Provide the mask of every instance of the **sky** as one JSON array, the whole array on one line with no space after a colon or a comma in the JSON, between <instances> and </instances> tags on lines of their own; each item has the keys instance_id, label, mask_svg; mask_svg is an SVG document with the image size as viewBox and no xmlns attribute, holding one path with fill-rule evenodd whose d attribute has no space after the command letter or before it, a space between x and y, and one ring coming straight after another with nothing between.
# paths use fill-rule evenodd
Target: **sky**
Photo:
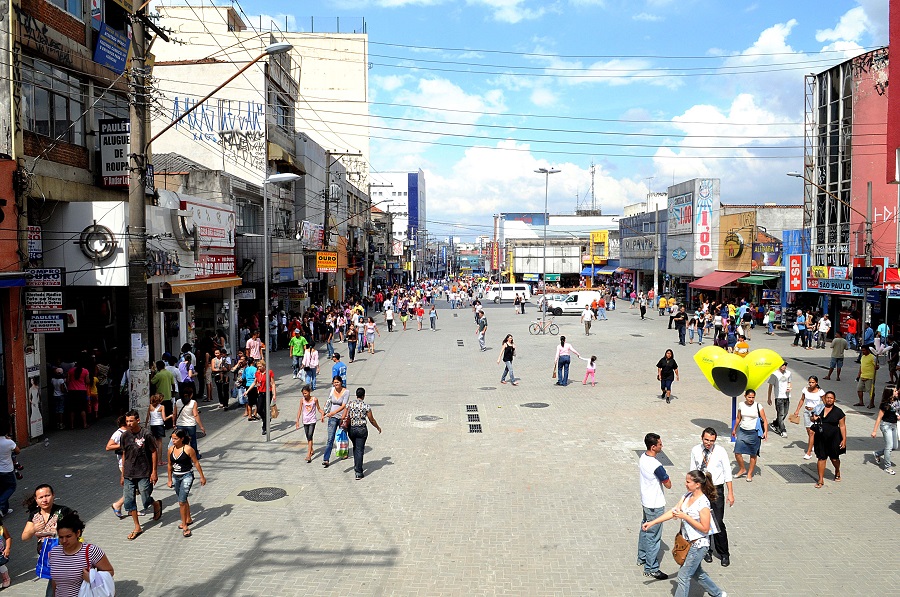
<instances>
[{"instance_id":1,"label":"sky","mask_svg":"<svg viewBox=\"0 0 900 597\"><path fill-rule=\"evenodd\" d=\"M546 178L533 170L552 167L561 171L549 177L549 212L563 214L592 207L591 172L593 163L593 200L604 215L621 214L624 206L645 200L647 192L664 192L668 185L700 176L721 178L722 202L758 203L802 198L802 181L784 175L802 168L803 142L804 74L821 72L859 53L887 44L888 0L755 0L374 0L302 1L242 0L249 15L267 15L297 31L309 31L312 16L318 30L334 30L339 18L344 29L364 20L369 40L371 167L375 183L379 172L424 170L426 180L428 233L469 237L490 233L493 213L543 211Z\"/></svg>"}]
</instances>

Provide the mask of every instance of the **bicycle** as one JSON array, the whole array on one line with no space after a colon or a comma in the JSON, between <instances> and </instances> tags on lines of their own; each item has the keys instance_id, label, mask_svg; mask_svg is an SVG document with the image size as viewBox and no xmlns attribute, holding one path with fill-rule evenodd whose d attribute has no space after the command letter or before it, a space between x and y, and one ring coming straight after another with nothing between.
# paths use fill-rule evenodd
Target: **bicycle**
<instances>
[{"instance_id":1,"label":"bicycle","mask_svg":"<svg viewBox=\"0 0 900 597\"><path fill-rule=\"evenodd\" d=\"M556 335L560 332L558 326L554 323L552 318L546 319L533 321L529 327L529 333L532 335L538 335L545 334L548 332L552 335Z\"/></svg>"}]
</instances>

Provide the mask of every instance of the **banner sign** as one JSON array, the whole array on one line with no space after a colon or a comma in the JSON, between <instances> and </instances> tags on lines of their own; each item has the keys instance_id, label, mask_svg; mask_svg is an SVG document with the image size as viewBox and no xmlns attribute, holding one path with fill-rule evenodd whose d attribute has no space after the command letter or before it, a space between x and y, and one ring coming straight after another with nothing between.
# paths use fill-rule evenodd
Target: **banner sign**
<instances>
[{"instance_id":1,"label":"banner sign","mask_svg":"<svg viewBox=\"0 0 900 597\"><path fill-rule=\"evenodd\" d=\"M101 119L99 123L100 165L101 185L105 187L129 187L129 159L128 155L130 139L130 124L128 119Z\"/></svg>"},{"instance_id":2,"label":"banner sign","mask_svg":"<svg viewBox=\"0 0 900 597\"><path fill-rule=\"evenodd\" d=\"M26 321L26 331L30 334L61 333L64 331L64 314L54 313L52 314L32 314L30 318Z\"/></svg>"},{"instance_id":3,"label":"banner sign","mask_svg":"<svg viewBox=\"0 0 900 597\"><path fill-rule=\"evenodd\" d=\"M320 251L316 253L316 271L319 273L337 273L337 253L328 251Z\"/></svg>"},{"instance_id":4,"label":"banner sign","mask_svg":"<svg viewBox=\"0 0 900 597\"><path fill-rule=\"evenodd\" d=\"M765 302L769 302L773 301L777 302L779 299L779 295L778 290L774 289L762 289L762 300Z\"/></svg>"},{"instance_id":5,"label":"banner sign","mask_svg":"<svg viewBox=\"0 0 900 597\"><path fill-rule=\"evenodd\" d=\"M129 49L130 40L127 36L110 27L106 23L102 23L100 29L94 54L93 61L110 69L120 75L124 72Z\"/></svg>"},{"instance_id":6,"label":"banner sign","mask_svg":"<svg viewBox=\"0 0 900 597\"><path fill-rule=\"evenodd\" d=\"M786 286L788 292L803 292L807 290L807 278L806 273L807 265L807 257L804 253L797 255L789 255L788 260L788 266L786 270Z\"/></svg>"},{"instance_id":7,"label":"banner sign","mask_svg":"<svg viewBox=\"0 0 900 597\"><path fill-rule=\"evenodd\" d=\"M879 285L879 272L877 267L852 267L852 280L854 285L863 288L870 288Z\"/></svg>"},{"instance_id":8,"label":"banner sign","mask_svg":"<svg viewBox=\"0 0 900 597\"><path fill-rule=\"evenodd\" d=\"M31 261L43 259L42 242L42 230L40 226L27 226L27 245L29 257Z\"/></svg>"},{"instance_id":9,"label":"banner sign","mask_svg":"<svg viewBox=\"0 0 900 597\"><path fill-rule=\"evenodd\" d=\"M235 289L234 294L235 300L256 300L256 288L241 288L239 289Z\"/></svg>"},{"instance_id":10,"label":"banner sign","mask_svg":"<svg viewBox=\"0 0 900 597\"><path fill-rule=\"evenodd\" d=\"M63 306L63 295L62 291L38 291L30 290L25 292L25 306L27 310L61 310Z\"/></svg>"},{"instance_id":11,"label":"banner sign","mask_svg":"<svg viewBox=\"0 0 900 597\"><path fill-rule=\"evenodd\" d=\"M229 276L235 276L235 259L234 255L201 255L195 262L194 278L196 279Z\"/></svg>"},{"instance_id":12,"label":"banner sign","mask_svg":"<svg viewBox=\"0 0 900 597\"><path fill-rule=\"evenodd\" d=\"M754 242L752 245L752 271L760 271L763 267L774 266L782 266L782 243L778 242Z\"/></svg>"},{"instance_id":13,"label":"banner sign","mask_svg":"<svg viewBox=\"0 0 900 597\"><path fill-rule=\"evenodd\" d=\"M668 199L668 235L688 234L693 232L693 193L684 193L686 194L670 197Z\"/></svg>"},{"instance_id":14,"label":"banner sign","mask_svg":"<svg viewBox=\"0 0 900 597\"><path fill-rule=\"evenodd\" d=\"M28 276L26 284L27 287L61 287L65 278L65 268L35 268L27 270Z\"/></svg>"},{"instance_id":15,"label":"banner sign","mask_svg":"<svg viewBox=\"0 0 900 597\"><path fill-rule=\"evenodd\" d=\"M696 236L694 257L695 261L712 261L712 231L713 211L715 199L715 179L701 179L699 185L695 219L695 232Z\"/></svg>"}]
</instances>

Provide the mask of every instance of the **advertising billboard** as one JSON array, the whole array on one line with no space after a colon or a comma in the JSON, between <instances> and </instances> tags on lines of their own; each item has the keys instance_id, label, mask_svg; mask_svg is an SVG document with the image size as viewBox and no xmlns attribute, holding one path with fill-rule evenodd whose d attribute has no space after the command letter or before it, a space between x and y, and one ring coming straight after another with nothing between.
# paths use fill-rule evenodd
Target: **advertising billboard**
<instances>
[{"instance_id":1,"label":"advertising billboard","mask_svg":"<svg viewBox=\"0 0 900 597\"><path fill-rule=\"evenodd\" d=\"M668 235L689 234L693 232L693 200L694 194L691 192L668 197Z\"/></svg>"}]
</instances>

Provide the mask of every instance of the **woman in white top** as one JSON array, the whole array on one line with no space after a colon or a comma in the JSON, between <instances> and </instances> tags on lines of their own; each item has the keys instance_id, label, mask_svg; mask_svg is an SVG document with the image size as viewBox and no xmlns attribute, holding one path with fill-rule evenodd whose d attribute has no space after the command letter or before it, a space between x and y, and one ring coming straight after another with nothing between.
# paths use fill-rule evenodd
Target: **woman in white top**
<instances>
[{"instance_id":1,"label":"woman in white top","mask_svg":"<svg viewBox=\"0 0 900 597\"><path fill-rule=\"evenodd\" d=\"M751 483L757 460L760 453L761 441L767 439L768 425L765 412L759 404L755 403L756 391L748 389L745 393L745 400L738 405L736 419L731 436L736 438L734 451L739 470L734 478L740 478L746 475L747 481ZM749 468L745 467L743 455L750 455Z\"/></svg>"},{"instance_id":2,"label":"woman in white top","mask_svg":"<svg viewBox=\"0 0 900 597\"><path fill-rule=\"evenodd\" d=\"M560 344L556 350L555 367L557 371L558 377L556 385L563 386L568 386L568 374L572 354L580 358L580 354L567 342L565 336L560 336Z\"/></svg>"},{"instance_id":3,"label":"woman in white top","mask_svg":"<svg viewBox=\"0 0 900 597\"><path fill-rule=\"evenodd\" d=\"M825 393L818 385L818 379L815 375L808 378L808 386L803 389L800 400L795 411L795 416L802 415L802 422L808 433L808 446L805 454L803 458L807 460L811 459L812 455L814 440L814 433L812 429L812 424L811 415L816 407L823 404L822 398Z\"/></svg>"},{"instance_id":4,"label":"woman in white top","mask_svg":"<svg viewBox=\"0 0 900 597\"><path fill-rule=\"evenodd\" d=\"M375 337L376 333L380 337L380 333L378 330L377 325L372 317L368 317L368 321L365 325L365 331L369 354L375 354ZM421 317L420 319L420 327L421 325Z\"/></svg>"},{"instance_id":5,"label":"woman in white top","mask_svg":"<svg viewBox=\"0 0 900 597\"><path fill-rule=\"evenodd\" d=\"M205 434L205 429L201 421L197 403L194 399L194 390L192 386L187 386L182 390L181 405L176 405L178 409L175 421L176 428L186 430L190 437L190 445L196 453L199 460L201 455L197 446L197 427Z\"/></svg>"},{"instance_id":6,"label":"woman in white top","mask_svg":"<svg viewBox=\"0 0 900 597\"><path fill-rule=\"evenodd\" d=\"M690 591L691 579L695 578L708 593L714 597L727 597L727 593L721 590L702 568L702 561L709 548L709 535L717 532L711 515L710 504L717 499L717 491L710 474L695 469L686 474L685 485L687 492L673 509L659 517L642 525L644 532L657 524L676 518L681 521L680 533L691 545L677 577L675 597L687 597Z\"/></svg>"},{"instance_id":7,"label":"woman in white top","mask_svg":"<svg viewBox=\"0 0 900 597\"><path fill-rule=\"evenodd\" d=\"M340 376L334 376L332 382L332 387L324 411L321 421L324 422L328 418L327 437L325 450L322 464L326 469L329 465L329 461L335 442L335 435L343 414L347 407L349 400L349 390L343 386L342 380Z\"/></svg>"}]
</instances>

